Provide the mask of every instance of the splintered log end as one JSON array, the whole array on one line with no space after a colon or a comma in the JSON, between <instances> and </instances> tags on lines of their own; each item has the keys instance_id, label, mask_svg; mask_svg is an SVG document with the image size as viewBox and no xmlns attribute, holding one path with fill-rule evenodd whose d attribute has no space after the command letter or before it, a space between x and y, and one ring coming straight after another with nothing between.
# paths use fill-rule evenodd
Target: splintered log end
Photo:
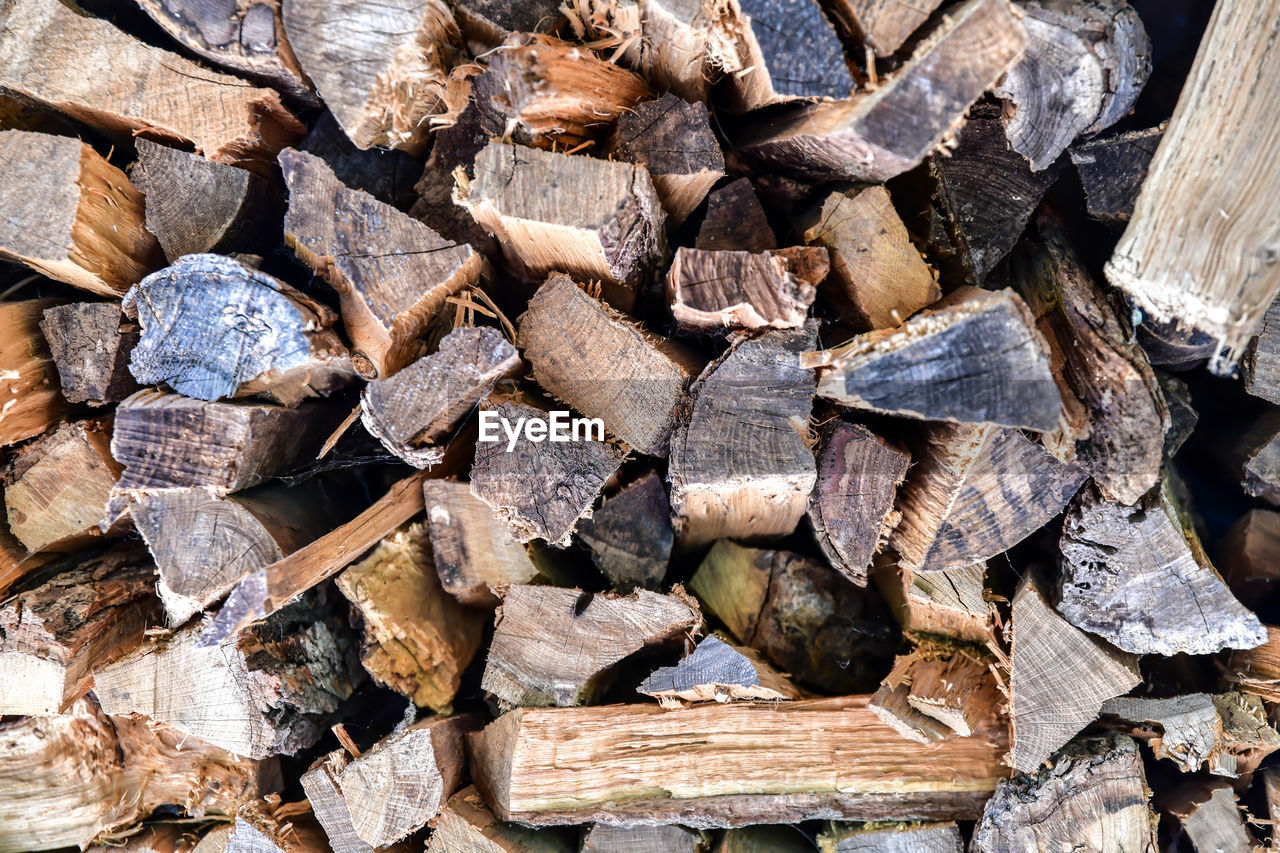
<instances>
[{"instance_id":1,"label":"splintered log end","mask_svg":"<svg viewBox=\"0 0 1280 853\"><path fill-rule=\"evenodd\" d=\"M658 473L650 472L604 501L591 517L578 522L577 538L590 549L596 565L616 587L638 586L653 589L659 586L666 574L674 544L674 533L670 518L670 507L666 492Z\"/></svg>"},{"instance_id":2,"label":"splintered log end","mask_svg":"<svg viewBox=\"0 0 1280 853\"><path fill-rule=\"evenodd\" d=\"M735 251L710 251L680 247L666 276L666 290L674 318L681 328L691 331L713 331L723 329L753 330L767 328L803 328L816 294L816 286L827 274L827 250L821 247L754 253Z\"/></svg>"}]
</instances>

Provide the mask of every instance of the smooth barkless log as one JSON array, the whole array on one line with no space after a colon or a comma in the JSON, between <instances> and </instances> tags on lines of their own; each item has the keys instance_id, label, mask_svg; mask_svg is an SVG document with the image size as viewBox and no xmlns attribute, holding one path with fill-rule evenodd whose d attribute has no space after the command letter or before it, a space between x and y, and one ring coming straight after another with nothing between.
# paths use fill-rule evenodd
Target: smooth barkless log
<instances>
[{"instance_id":1,"label":"smooth barkless log","mask_svg":"<svg viewBox=\"0 0 1280 853\"><path fill-rule=\"evenodd\" d=\"M509 585L528 583L538 575L539 569L524 546L512 538L506 525L494 516L488 505L471 494L468 484L448 480L429 480L422 483L433 561L444 590L464 604L473 607L492 607L500 601L492 590Z\"/></svg>"},{"instance_id":2,"label":"smooth barkless log","mask_svg":"<svg viewBox=\"0 0 1280 853\"><path fill-rule=\"evenodd\" d=\"M98 406L121 401L140 389L128 369L129 358L139 339L139 327L125 318L119 306L113 302L95 303L88 302L58 305L45 309L39 325L54 360L63 397L70 402Z\"/></svg>"},{"instance_id":3,"label":"smooth barkless log","mask_svg":"<svg viewBox=\"0 0 1280 853\"><path fill-rule=\"evenodd\" d=\"M709 194L706 214L700 226L695 246L699 250L714 250L760 252L777 248L777 240L763 208L748 178L740 178Z\"/></svg>"},{"instance_id":4,"label":"smooth barkless log","mask_svg":"<svg viewBox=\"0 0 1280 853\"><path fill-rule=\"evenodd\" d=\"M758 658L753 650L738 649L714 636L708 636L689 654L676 665L657 669L637 687L637 692L657 698L664 707L681 707L682 702L749 700L785 700L799 698L799 693L785 677Z\"/></svg>"},{"instance_id":5,"label":"smooth barkless log","mask_svg":"<svg viewBox=\"0 0 1280 853\"><path fill-rule=\"evenodd\" d=\"M728 27L735 32L740 70L730 75L729 82L735 110L744 111L795 99L848 97L856 87L843 52L844 48L821 4L815 0L781 3L774 0L738 0L740 12Z\"/></svg>"},{"instance_id":6,"label":"smooth barkless log","mask_svg":"<svg viewBox=\"0 0 1280 853\"><path fill-rule=\"evenodd\" d=\"M5 402L0 411L0 448L39 434L58 422L69 408L60 390L57 368L40 328L43 312L59 304L51 298L0 303L0 361L6 366L0 374L0 396Z\"/></svg>"},{"instance_id":7,"label":"smooth barkless log","mask_svg":"<svg viewBox=\"0 0 1280 853\"><path fill-rule=\"evenodd\" d=\"M677 325L688 331L713 331L724 329L798 328L804 326L808 312L816 296L816 287L826 276L828 269L827 249L823 248L797 248L757 253L734 251L711 251L681 247L677 252L666 276L666 291Z\"/></svg>"},{"instance_id":8,"label":"smooth barkless log","mask_svg":"<svg viewBox=\"0 0 1280 853\"><path fill-rule=\"evenodd\" d=\"M435 821L426 853L577 853L577 831L554 828L532 829L498 820L485 803L474 786L469 786L451 797Z\"/></svg>"},{"instance_id":9,"label":"smooth barkless log","mask_svg":"<svg viewBox=\"0 0 1280 853\"><path fill-rule=\"evenodd\" d=\"M833 0L827 7L834 18L848 31L880 57L886 57L896 52L913 32L925 23L932 11L941 5L942 0L914 0L910 4L896 0Z\"/></svg>"},{"instance_id":10,"label":"smooth barkless log","mask_svg":"<svg viewBox=\"0 0 1280 853\"><path fill-rule=\"evenodd\" d=\"M5 176L0 188L0 200L7 212L0 226L0 259L21 262L45 275L102 296L117 297L163 261L157 242L144 226L143 196L119 170L86 144L75 139L17 130L0 131L0 168ZM23 41L16 34L7 43ZM50 0L50 6L62 8L56 0Z\"/></svg>"},{"instance_id":11,"label":"smooth barkless log","mask_svg":"<svg viewBox=\"0 0 1280 853\"><path fill-rule=\"evenodd\" d=\"M595 564L617 588L636 586L654 589L660 585L667 571L674 543L674 533L670 518L670 506L666 491L658 474L650 472L607 499L590 517L579 521L576 538L590 549Z\"/></svg>"},{"instance_id":12,"label":"smooth barkless log","mask_svg":"<svg viewBox=\"0 0 1280 853\"><path fill-rule=\"evenodd\" d=\"M1131 219L1137 198L1148 172L1151 161L1166 129L1163 125L1156 128L1134 131L1091 140L1072 147L1069 152L1086 194L1087 209L1090 216L1108 223L1122 226Z\"/></svg>"}]
</instances>

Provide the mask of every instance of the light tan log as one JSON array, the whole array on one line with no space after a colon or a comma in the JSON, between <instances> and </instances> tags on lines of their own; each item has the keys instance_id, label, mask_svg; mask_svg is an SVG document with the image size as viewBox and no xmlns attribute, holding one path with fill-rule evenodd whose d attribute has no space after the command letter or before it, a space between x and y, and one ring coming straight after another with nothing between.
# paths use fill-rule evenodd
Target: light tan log
<instances>
[{"instance_id":1,"label":"light tan log","mask_svg":"<svg viewBox=\"0 0 1280 853\"><path fill-rule=\"evenodd\" d=\"M568 829L554 828L533 829L498 820L486 805L474 786L469 786L451 797L434 822L432 834L427 847L427 853L577 853L577 827Z\"/></svg>"},{"instance_id":2,"label":"light tan log","mask_svg":"<svg viewBox=\"0 0 1280 853\"><path fill-rule=\"evenodd\" d=\"M468 484L448 480L430 480L423 483L424 501L434 564L444 590L464 604L475 607L493 607L501 601L493 591L504 586L529 583L540 572L526 547L512 538L506 525L497 519L487 504L472 495Z\"/></svg>"}]
</instances>

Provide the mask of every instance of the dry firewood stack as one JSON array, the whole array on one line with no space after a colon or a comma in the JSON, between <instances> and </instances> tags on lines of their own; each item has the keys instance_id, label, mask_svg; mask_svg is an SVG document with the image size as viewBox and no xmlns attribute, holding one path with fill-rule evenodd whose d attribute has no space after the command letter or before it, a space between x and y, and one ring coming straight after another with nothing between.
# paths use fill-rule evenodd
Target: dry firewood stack
<instances>
[{"instance_id":1,"label":"dry firewood stack","mask_svg":"<svg viewBox=\"0 0 1280 853\"><path fill-rule=\"evenodd\" d=\"M1280 848L1280 223L1280 0L569 0L85 0L6 0L0 17L0 853L70 849L135 853L788 853L804 851L1244 851Z\"/></svg>"}]
</instances>

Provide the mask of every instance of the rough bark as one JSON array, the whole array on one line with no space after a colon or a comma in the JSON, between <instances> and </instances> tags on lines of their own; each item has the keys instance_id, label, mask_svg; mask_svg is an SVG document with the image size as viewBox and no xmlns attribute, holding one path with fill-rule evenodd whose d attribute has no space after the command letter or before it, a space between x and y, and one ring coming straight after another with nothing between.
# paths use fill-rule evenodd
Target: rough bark
<instances>
[{"instance_id":1,"label":"rough bark","mask_svg":"<svg viewBox=\"0 0 1280 853\"><path fill-rule=\"evenodd\" d=\"M55 365L63 397L70 402L99 406L121 401L138 390L139 386L128 370L129 357L139 338L139 327L124 317L119 306L112 302L96 303L86 302L52 306L44 310L39 326L47 343Z\"/></svg>"}]
</instances>

